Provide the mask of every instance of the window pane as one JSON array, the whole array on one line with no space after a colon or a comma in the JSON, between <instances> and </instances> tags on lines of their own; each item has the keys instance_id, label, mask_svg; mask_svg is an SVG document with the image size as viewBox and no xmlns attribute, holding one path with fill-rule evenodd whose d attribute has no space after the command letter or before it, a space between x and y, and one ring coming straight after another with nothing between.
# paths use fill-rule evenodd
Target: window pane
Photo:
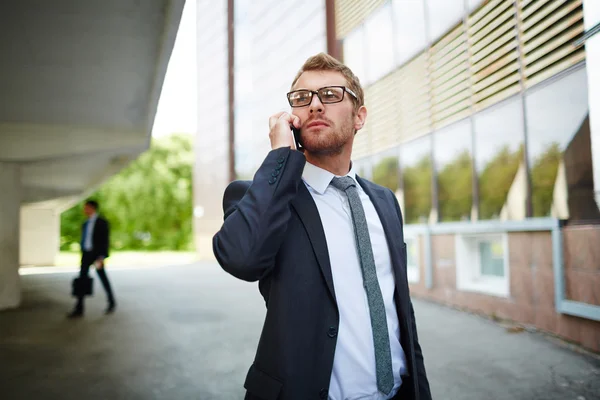
<instances>
[{"instance_id":1,"label":"window pane","mask_svg":"<svg viewBox=\"0 0 600 400\"><path fill-rule=\"evenodd\" d=\"M432 201L432 172L431 149L431 137L428 136L402 145L400 158L402 177L402 189L404 201L404 217L406 223L427 223L430 214Z\"/></svg>"},{"instance_id":2,"label":"window pane","mask_svg":"<svg viewBox=\"0 0 600 400\"><path fill-rule=\"evenodd\" d=\"M353 161L353 166L356 174L360 177L366 179L371 180L371 165L370 158L364 158L362 159L357 161Z\"/></svg>"},{"instance_id":3,"label":"window pane","mask_svg":"<svg viewBox=\"0 0 600 400\"><path fill-rule=\"evenodd\" d=\"M453 27L461 21L465 13L464 6L464 0L426 0L429 36L430 41L434 42L441 37Z\"/></svg>"},{"instance_id":4,"label":"window pane","mask_svg":"<svg viewBox=\"0 0 600 400\"><path fill-rule=\"evenodd\" d=\"M592 171L589 133L587 79L585 67L546 86L532 90L526 96L528 135L528 153L532 183L532 199L534 216L551 216L554 195L557 190L562 191L565 196L567 187L575 186L582 187L584 171ZM561 164L569 169L566 172L567 181L565 187L557 187L557 175ZM591 186L589 200L593 202L593 183L591 179L586 186ZM566 163L569 153L573 154L575 163ZM579 208L585 205L581 203Z\"/></svg>"},{"instance_id":5,"label":"window pane","mask_svg":"<svg viewBox=\"0 0 600 400\"><path fill-rule=\"evenodd\" d=\"M413 239L411 240L407 240L406 244L407 246L407 266L410 268L418 268L417 255L417 241Z\"/></svg>"},{"instance_id":6,"label":"window pane","mask_svg":"<svg viewBox=\"0 0 600 400\"><path fill-rule=\"evenodd\" d=\"M396 40L397 64L400 65L405 63L427 46L427 40L425 26L424 5L423 0L394 0L393 5L394 16L396 31Z\"/></svg>"},{"instance_id":7,"label":"window pane","mask_svg":"<svg viewBox=\"0 0 600 400\"><path fill-rule=\"evenodd\" d=\"M479 242L479 249L481 264L481 275L486 276L504 277L504 267L503 246L501 241L497 240L498 241L485 241Z\"/></svg>"},{"instance_id":8,"label":"window pane","mask_svg":"<svg viewBox=\"0 0 600 400\"><path fill-rule=\"evenodd\" d=\"M399 187L399 151L397 148L378 155L374 157L373 162L372 178L373 182L391 189L395 193Z\"/></svg>"},{"instance_id":9,"label":"window pane","mask_svg":"<svg viewBox=\"0 0 600 400\"><path fill-rule=\"evenodd\" d=\"M390 3L387 4L374 13L366 20L365 25L367 53L367 83L374 82L392 70L394 66L393 30L392 23L392 12Z\"/></svg>"},{"instance_id":10,"label":"window pane","mask_svg":"<svg viewBox=\"0 0 600 400\"><path fill-rule=\"evenodd\" d=\"M362 83L364 83L366 78L365 73L365 63L364 40L364 30L361 26L346 37L343 42L343 55L344 63L349 67Z\"/></svg>"},{"instance_id":11,"label":"window pane","mask_svg":"<svg viewBox=\"0 0 600 400\"><path fill-rule=\"evenodd\" d=\"M472 162L472 142L471 121L467 119L436 132L434 138L434 159L437 169L439 216L439 221L449 221L470 220L472 204L473 173Z\"/></svg>"},{"instance_id":12,"label":"window pane","mask_svg":"<svg viewBox=\"0 0 600 400\"><path fill-rule=\"evenodd\" d=\"M525 203L518 200L526 196L526 175L523 173L519 175L520 180L515 178L520 167L524 173L523 152L523 143L524 139L522 105L520 97L508 100L491 109L474 116L475 136L475 155L479 184L479 219L495 219L499 218L504 207L507 214L503 219L515 219L514 215L524 214ZM509 190L514 187L513 195L518 201L508 203Z\"/></svg>"}]
</instances>

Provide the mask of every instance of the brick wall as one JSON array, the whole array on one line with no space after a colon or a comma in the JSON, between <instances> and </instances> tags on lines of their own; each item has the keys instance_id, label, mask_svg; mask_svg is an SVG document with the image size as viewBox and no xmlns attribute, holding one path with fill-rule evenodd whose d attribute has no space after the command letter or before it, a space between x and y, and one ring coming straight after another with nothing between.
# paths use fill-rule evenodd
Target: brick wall
<instances>
[{"instance_id":1,"label":"brick wall","mask_svg":"<svg viewBox=\"0 0 600 400\"><path fill-rule=\"evenodd\" d=\"M455 235L433 235L432 240L433 285L430 290L425 287L425 259L424 238L420 239L420 282L411 285L411 293L417 297L422 297L442 303L536 327L540 330L559 335L565 339L575 342L595 352L600 352L600 322L556 313L555 300L552 241L550 232L520 232L508 234L509 256L510 296L506 298L478 293L457 290L456 279ZM600 306L600 225L568 227L563 228L566 298L572 300Z\"/></svg>"}]
</instances>

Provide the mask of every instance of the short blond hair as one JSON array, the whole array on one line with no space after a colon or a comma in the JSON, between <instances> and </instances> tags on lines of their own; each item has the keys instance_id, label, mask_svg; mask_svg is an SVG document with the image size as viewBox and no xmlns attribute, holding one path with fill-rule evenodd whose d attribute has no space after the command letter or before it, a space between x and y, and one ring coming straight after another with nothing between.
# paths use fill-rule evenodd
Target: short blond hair
<instances>
[{"instance_id":1,"label":"short blond hair","mask_svg":"<svg viewBox=\"0 0 600 400\"><path fill-rule=\"evenodd\" d=\"M364 92L357 76L353 73L351 69L333 57L325 53L322 52L314 56L308 58L298 72L292 83L291 87L293 88L303 73L307 71L333 71L340 72L345 78L347 82L348 88L356 94L357 98L351 97L356 106L355 107L356 110L364 105Z\"/></svg>"}]
</instances>

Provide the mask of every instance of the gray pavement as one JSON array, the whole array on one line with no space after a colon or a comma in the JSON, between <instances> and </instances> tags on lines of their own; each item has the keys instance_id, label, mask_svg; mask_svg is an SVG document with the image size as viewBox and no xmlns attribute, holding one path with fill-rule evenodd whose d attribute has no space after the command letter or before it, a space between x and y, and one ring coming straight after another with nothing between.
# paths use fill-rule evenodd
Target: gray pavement
<instances>
[{"instance_id":1,"label":"gray pavement","mask_svg":"<svg viewBox=\"0 0 600 400\"><path fill-rule=\"evenodd\" d=\"M97 295L88 301L85 319L73 321L64 318L73 303L67 295L73 273L62 273L23 276L24 304L19 310L0 312L0 399L85 399L89 400L120 399L243 399L242 384L254 354L264 314L264 305L255 284L238 281L225 273L214 263L200 263L189 266L111 270L109 275L115 287L119 308L114 315L104 316L105 298L100 286L96 284ZM600 362L598 358L575 352L542 335L528 332L509 333L504 327L486 319L427 302L414 300L418 328L434 399L489 400L585 400L600 399Z\"/></svg>"}]
</instances>

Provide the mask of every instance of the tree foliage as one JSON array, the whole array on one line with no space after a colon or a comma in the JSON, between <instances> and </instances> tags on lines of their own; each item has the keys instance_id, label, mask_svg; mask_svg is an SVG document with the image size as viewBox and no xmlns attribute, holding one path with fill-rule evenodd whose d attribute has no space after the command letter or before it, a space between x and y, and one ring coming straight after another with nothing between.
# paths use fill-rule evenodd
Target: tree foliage
<instances>
[{"instance_id":1,"label":"tree foliage","mask_svg":"<svg viewBox=\"0 0 600 400\"><path fill-rule=\"evenodd\" d=\"M468 150L464 150L452 161L446 164L438 173L438 196L441 221L458 221L470 218L471 209L473 198L472 194L473 192L472 158Z\"/></svg>"},{"instance_id":2,"label":"tree foliage","mask_svg":"<svg viewBox=\"0 0 600 400\"><path fill-rule=\"evenodd\" d=\"M523 160L523 148L522 144L517 151L511 151L508 145L498 149L498 151L483 168L479 177L480 209L480 219L492 219L498 217L507 198L510 189L512 185L520 164Z\"/></svg>"},{"instance_id":3,"label":"tree foliage","mask_svg":"<svg viewBox=\"0 0 600 400\"><path fill-rule=\"evenodd\" d=\"M191 135L179 134L153 140L150 149L99 188L91 197L99 202L101 214L109 220L111 228L111 247L115 249L176 250L190 249L192 241L192 174L194 154ZM80 240L81 226L85 219L82 210L84 200L61 215L61 249L76 249Z\"/></svg>"},{"instance_id":4,"label":"tree foliage","mask_svg":"<svg viewBox=\"0 0 600 400\"><path fill-rule=\"evenodd\" d=\"M550 216L553 199L554 189L557 176L558 168L562 155L559 143L553 142L548 145L546 149L533 163L531 167L532 189L532 194L533 212L535 217L543 217Z\"/></svg>"}]
</instances>

